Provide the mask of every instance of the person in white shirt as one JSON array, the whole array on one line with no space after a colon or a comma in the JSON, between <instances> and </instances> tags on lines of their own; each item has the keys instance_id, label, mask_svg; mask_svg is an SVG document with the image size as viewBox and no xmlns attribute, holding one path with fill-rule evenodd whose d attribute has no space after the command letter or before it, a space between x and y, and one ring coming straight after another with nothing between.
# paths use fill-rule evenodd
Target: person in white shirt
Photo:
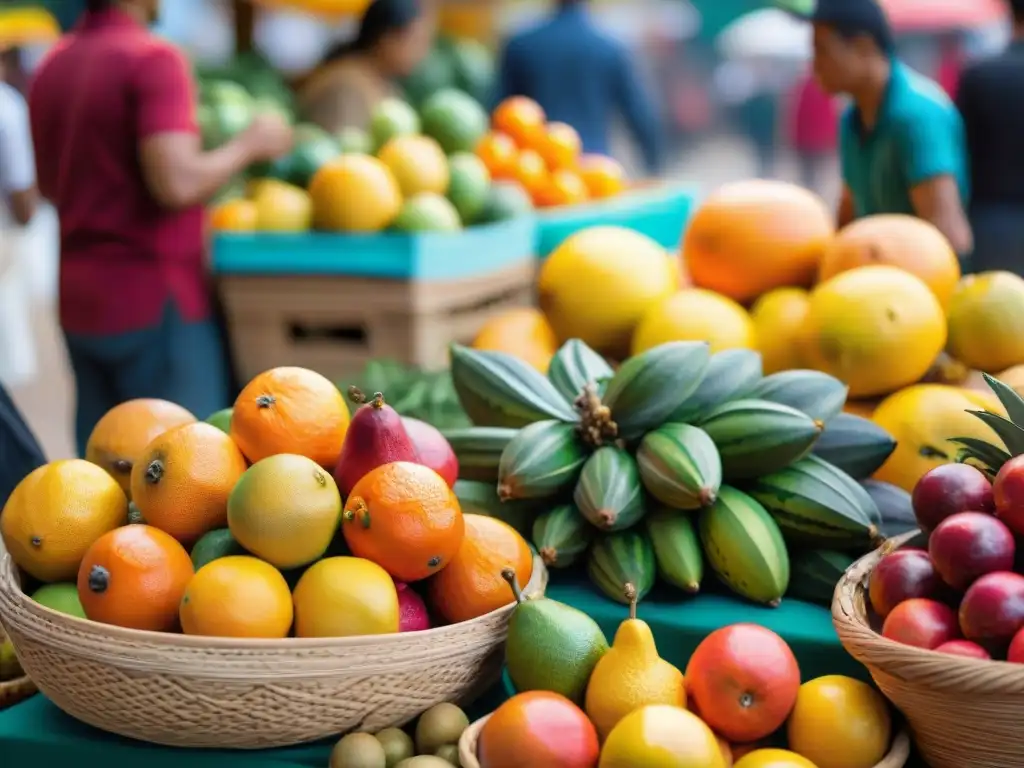
<instances>
[{"instance_id":1,"label":"person in white shirt","mask_svg":"<svg viewBox=\"0 0 1024 768\"><path fill-rule=\"evenodd\" d=\"M20 230L32 220L38 204L33 151L27 105L22 95L5 80L5 63L10 60L9 52L0 52L0 382L12 387L27 382L35 376L37 363L31 321L31 298L29 270Z\"/></svg>"}]
</instances>

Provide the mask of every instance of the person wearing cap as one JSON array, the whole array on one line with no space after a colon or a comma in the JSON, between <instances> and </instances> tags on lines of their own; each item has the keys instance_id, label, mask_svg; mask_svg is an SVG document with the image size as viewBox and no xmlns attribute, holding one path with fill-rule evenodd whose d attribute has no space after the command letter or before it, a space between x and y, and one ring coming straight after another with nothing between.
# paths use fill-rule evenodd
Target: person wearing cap
<instances>
[{"instance_id":1,"label":"person wearing cap","mask_svg":"<svg viewBox=\"0 0 1024 768\"><path fill-rule=\"evenodd\" d=\"M972 194L968 213L976 239L971 261L976 271L1005 270L1024 276L1024 101L1009 94L1019 93L1024 83L1024 0L1010 0L1013 35L1009 45L1001 54L980 61L967 68L960 79L957 102L965 123L968 149L971 160L971 180Z\"/></svg>"},{"instance_id":2,"label":"person wearing cap","mask_svg":"<svg viewBox=\"0 0 1024 768\"><path fill-rule=\"evenodd\" d=\"M963 122L954 104L937 83L911 70L895 56L893 36L885 13L875 0L820 0L813 14L814 72L822 86L830 93L848 95L852 100L840 123L840 158L844 184L837 220L840 227L860 217L878 214L912 214L932 223L942 232L962 258L969 255L973 247L972 232L964 209L969 190L968 165Z\"/></svg>"}]
</instances>

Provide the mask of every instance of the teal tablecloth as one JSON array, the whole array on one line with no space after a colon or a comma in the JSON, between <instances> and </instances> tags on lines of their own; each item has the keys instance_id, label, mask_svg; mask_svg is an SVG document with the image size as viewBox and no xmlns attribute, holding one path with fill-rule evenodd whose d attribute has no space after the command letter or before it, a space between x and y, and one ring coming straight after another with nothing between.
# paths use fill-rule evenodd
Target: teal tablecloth
<instances>
[{"instance_id":1,"label":"teal tablecloth","mask_svg":"<svg viewBox=\"0 0 1024 768\"><path fill-rule=\"evenodd\" d=\"M302 766L326 767L332 742L252 753L161 748L104 733L69 718L42 696L37 696L0 714L0 765L16 768L65 768L72 765L101 765L105 768L178 768L187 762L193 768L284 768ZM787 599L778 609L758 608L725 595L709 594L682 601L677 594L655 592L641 604L639 615L653 627L661 656L682 667L701 638L717 627L738 622L756 622L775 630L789 642L799 662L804 680L825 674L845 674L867 679L867 671L846 654L839 644L827 609ZM580 577L558 575L548 591L549 596L579 607L594 616L611 639L617 626L627 614L627 608L597 595ZM472 708L471 716L479 716L494 709L506 696L500 685Z\"/></svg>"}]
</instances>

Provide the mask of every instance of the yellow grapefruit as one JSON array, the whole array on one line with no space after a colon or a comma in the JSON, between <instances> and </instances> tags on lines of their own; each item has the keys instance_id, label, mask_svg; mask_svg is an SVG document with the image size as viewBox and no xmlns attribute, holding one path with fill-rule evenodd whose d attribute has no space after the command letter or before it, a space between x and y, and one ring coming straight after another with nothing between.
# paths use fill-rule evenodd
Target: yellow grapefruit
<instances>
[{"instance_id":1,"label":"yellow grapefruit","mask_svg":"<svg viewBox=\"0 0 1024 768\"><path fill-rule=\"evenodd\" d=\"M757 348L761 352L763 371L765 375L781 371L801 368L803 364L800 349L800 336L804 326L810 303L808 291L800 288L788 287L773 290L759 298L751 308L751 316L756 330Z\"/></svg>"},{"instance_id":2,"label":"yellow grapefruit","mask_svg":"<svg viewBox=\"0 0 1024 768\"><path fill-rule=\"evenodd\" d=\"M759 749L749 753L735 763L734 768L819 768L809 759L789 750L769 748L765 749Z\"/></svg>"},{"instance_id":3,"label":"yellow grapefruit","mask_svg":"<svg viewBox=\"0 0 1024 768\"><path fill-rule=\"evenodd\" d=\"M579 338L596 350L618 359L628 355L633 332L646 312L676 291L679 283L678 265L657 242L639 232L621 227L599 226L576 233L561 244L542 265L538 281L539 303L560 340Z\"/></svg>"},{"instance_id":4,"label":"yellow grapefruit","mask_svg":"<svg viewBox=\"0 0 1024 768\"><path fill-rule=\"evenodd\" d=\"M1024 363L1024 279L1010 272L999 271L967 276L960 282L948 306L947 313L949 328L949 352L968 367L989 372L999 371Z\"/></svg>"},{"instance_id":5,"label":"yellow grapefruit","mask_svg":"<svg viewBox=\"0 0 1024 768\"><path fill-rule=\"evenodd\" d=\"M388 142L378 153L378 157L392 172L403 194L407 198L422 192L429 192L442 195L447 191L449 183L449 170L447 157L439 144L430 137L418 135L398 136Z\"/></svg>"},{"instance_id":6,"label":"yellow grapefruit","mask_svg":"<svg viewBox=\"0 0 1024 768\"><path fill-rule=\"evenodd\" d=\"M397 633L399 629L399 609L397 589L393 580L383 568L368 560L352 557L330 557L319 561L305 571L293 591L296 637L343 637Z\"/></svg>"},{"instance_id":7,"label":"yellow grapefruit","mask_svg":"<svg viewBox=\"0 0 1024 768\"><path fill-rule=\"evenodd\" d=\"M312 224L313 210L310 195L302 188L274 179L265 179L258 185L252 199L257 215L257 229L261 231L274 232L303 232L308 230Z\"/></svg>"},{"instance_id":8,"label":"yellow grapefruit","mask_svg":"<svg viewBox=\"0 0 1024 768\"><path fill-rule=\"evenodd\" d=\"M843 272L863 266L878 265L894 266L914 274L927 284L942 305L946 306L953 294L961 274L958 258L945 236L932 224L919 218L907 215L879 215L861 218L841 230L826 248L819 271L819 280L825 281Z\"/></svg>"},{"instance_id":9,"label":"yellow grapefruit","mask_svg":"<svg viewBox=\"0 0 1024 768\"><path fill-rule=\"evenodd\" d=\"M922 476L935 467L955 461L958 446L948 441L955 437L972 437L1002 447L1002 442L992 430L966 410L986 410L1001 414L1005 413L997 399L991 395L967 389L937 384L919 384L900 391L881 401L871 419L897 439L897 448L875 475L875 479L893 484L911 491Z\"/></svg>"},{"instance_id":10,"label":"yellow grapefruit","mask_svg":"<svg viewBox=\"0 0 1024 768\"><path fill-rule=\"evenodd\" d=\"M504 352L519 357L542 372L546 373L551 360L558 348L558 340L546 317L536 308L516 308L503 313L487 321L478 333L471 346L476 349Z\"/></svg>"},{"instance_id":11,"label":"yellow grapefruit","mask_svg":"<svg viewBox=\"0 0 1024 768\"><path fill-rule=\"evenodd\" d=\"M638 709L619 721L607 737L601 752L599 768L633 768L640 765L646 768L725 768L725 762L715 734L700 718L685 709L668 705L652 705Z\"/></svg>"},{"instance_id":12,"label":"yellow grapefruit","mask_svg":"<svg viewBox=\"0 0 1024 768\"><path fill-rule=\"evenodd\" d=\"M319 229L342 232L377 232L388 226L398 214L402 205L402 197L398 183L389 168L377 158L358 154L341 155L322 166L316 173L310 183L309 189L313 204L314 222Z\"/></svg>"},{"instance_id":13,"label":"yellow grapefruit","mask_svg":"<svg viewBox=\"0 0 1024 768\"><path fill-rule=\"evenodd\" d=\"M801 350L806 366L834 375L848 384L851 397L858 398L887 394L918 381L925 375L946 343L946 322L940 303L925 283L910 273L892 266L869 266L842 273L816 287L811 293Z\"/></svg>"},{"instance_id":14,"label":"yellow grapefruit","mask_svg":"<svg viewBox=\"0 0 1024 768\"><path fill-rule=\"evenodd\" d=\"M747 311L732 299L705 289L692 288L680 291L650 308L644 315L633 336L632 353L637 354L670 341L708 341L712 353L735 348L755 349L756 337L754 325Z\"/></svg>"}]
</instances>

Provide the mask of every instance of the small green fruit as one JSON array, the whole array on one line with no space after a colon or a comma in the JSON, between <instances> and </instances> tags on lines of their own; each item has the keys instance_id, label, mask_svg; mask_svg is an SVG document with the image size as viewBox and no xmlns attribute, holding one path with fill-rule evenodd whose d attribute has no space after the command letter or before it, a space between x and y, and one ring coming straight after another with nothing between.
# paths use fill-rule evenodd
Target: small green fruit
<instances>
[{"instance_id":1,"label":"small green fruit","mask_svg":"<svg viewBox=\"0 0 1024 768\"><path fill-rule=\"evenodd\" d=\"M62 613L84 619L86 615L80 600L76 584L68 582L48 584L43 586L32 595L32 599L42 605Z\"/></svg>"},{"instance_id":2,"label":"small green fruit","mask_svg":"<svg viewBox=\"0 0 1024 768\"><path fill-rule=\"evenodd\" d=\"M399 728L388 728L376 734L376 738L383 746L386 756L386 768L394 768L403 761L414 756L416 752L413 740L409 735Z\"/></svg>"},{"instance_id":3,"label":"small green fruit","mask_svg":"<svg viewBox=\"0 0 1024 768\"><path fill-rule=\"evenodd\" d=\"M354 733L345 736L337 743L332 751L330 759L330 768L386 768L386 756L383 746L373 735L365 733Z\"/></svg>"},{"instance_id":4,"label":"small green fruit","mask_svg":"<svg viewBox=\"0 0 1024 768\"><path fill-rule=\"evenodd\" d=\"M216 427L226 433L230 434L231 421L233 414L233 408L227 408L216 412L207 418L206 422Z\"/></svg>"},{"instance_id":5,"label":"small green fruit","mask_svg":"<svg viewBox=\"0 0 1024 768\"><path fill-rule=\"evenodd\" d=\"M458 746L453 744L441 746L436 752L435 755L445 760L456 768L461 768L461 763Z\"/></svg>"},{"instance_id":6,"label":"small green fruit","mask_svg":"<svg viewBox=\"0 0 1024 768\"><path fill-rule=\"evenodd\" d=\"M407 759L398 764L397 768L451 768L451 763L441 758L431 755L422 755Z\"/></svg>"},{"instance_id":7,"label":"small green fruit","mask_svg":"<svg viewBox=\"0 0 1024 768\"><path fill-rule=\"evenodd\" d=\"M468 718L461 709L451 703L443 703L430 708L420 716L415 732L416 750L420 755L433 755L440 747L450 744L456 744L469 724Z\"/></svg>"}]
</instances>

